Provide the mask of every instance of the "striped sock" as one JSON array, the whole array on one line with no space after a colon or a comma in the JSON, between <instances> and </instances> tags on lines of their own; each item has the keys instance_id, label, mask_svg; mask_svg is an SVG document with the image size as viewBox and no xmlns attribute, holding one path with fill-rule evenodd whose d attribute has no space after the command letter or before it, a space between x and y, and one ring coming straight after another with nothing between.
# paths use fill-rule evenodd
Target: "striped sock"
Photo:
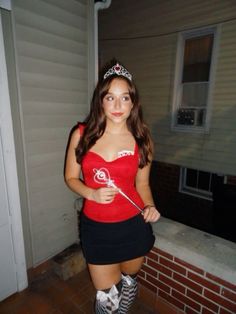
<instances>
[{"instance_id":1,"label":"striped sock","mask_svg":"<svg viewBox=\"0 0 236 314\"><path fill-rule=\"evenodd\" d=\"M119 314L124 314L128 313L128 311L136 296L137 292L137 274L133 275L122 275L122 281L121 298L119 312Z\"/></svg>"}]
</instances>

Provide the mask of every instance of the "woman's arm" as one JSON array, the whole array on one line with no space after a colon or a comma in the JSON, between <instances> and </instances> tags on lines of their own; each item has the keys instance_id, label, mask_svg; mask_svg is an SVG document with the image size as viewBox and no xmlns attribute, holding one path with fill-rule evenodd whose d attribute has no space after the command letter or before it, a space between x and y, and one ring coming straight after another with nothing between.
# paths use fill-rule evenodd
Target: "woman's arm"
<instances>
[{"instance_id":1,"label":"woman's arm","mask_svg":"<svg viewBox=\"0 0 236 314\"><path fill-rule=\"evenodd\" d=\"M149 162L146 166L141 169L139 167L136 177L136 188L144 203L144 218L146 222L155 222L160 218L160 214L156 208L154 202L152 195L151 190L149 183L150 170L151 166L151 162Z\"/></svg>"},{"instance_id":2,"label":"woman's arm","mask_svg":"<svg viewBox=\"0 0 236 314\"><path fill-rule=\"evenodd\" d=\"M65 176L65 181L68 187L73 191L78 194L87 199L92 199L92 195L93 189L92 189L88 187L80 180L81 168L80 164L77 163L76 158L75 150L79 142L80 138L80 133L78 129L75 129L71 137L68 150L66 159Z\"/></svg>"},{"instance_id":3,"label":"woman's arm","mask_svg":"<svg viewBox=\"0 0 236 314\"><path fill-rule=\"evenodd\" d=\"M98 189L94 189L87 186L84 183L80 178L81 170L81 165L77 163L76 158L75 150L79 142L80 138L80 133L78 129L75 129L71 137L69 145L66 159L65 174L65 181L68 187L74 192L89 200L92 200L96 202L106 204L112 202L114 198L115 194L117 194L117 189L104 187Z\"/></svg>"}]
</instances>

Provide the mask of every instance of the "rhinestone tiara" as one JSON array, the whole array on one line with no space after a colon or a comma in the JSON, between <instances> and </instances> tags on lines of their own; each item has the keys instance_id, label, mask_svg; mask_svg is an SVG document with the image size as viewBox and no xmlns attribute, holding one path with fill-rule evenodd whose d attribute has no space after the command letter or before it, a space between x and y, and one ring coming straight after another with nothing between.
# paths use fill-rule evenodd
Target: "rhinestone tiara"
<instances>
[{"instance_id":1,"label":"rhinestone tiara","mask_svg":"<svg viewBox=\"0 0 236 314\"><path fill-rule=\"evenodd\" d=\"M123 66L118 63L115 64L117 65L115 65L108 70L105 74L103 78L105 79L110 76L115 74L119 76L123 76L127 78L131 81L132 81L132 76Z\"/></svg>"}]
</instances>

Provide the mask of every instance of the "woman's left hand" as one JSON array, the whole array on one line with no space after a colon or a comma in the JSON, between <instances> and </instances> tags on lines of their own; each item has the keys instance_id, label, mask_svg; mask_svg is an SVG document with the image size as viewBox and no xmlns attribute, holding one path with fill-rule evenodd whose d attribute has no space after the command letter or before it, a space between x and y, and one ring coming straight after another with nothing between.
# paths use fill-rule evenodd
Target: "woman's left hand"
<instances>
[{"instance_id":1,"label":"woman's left hand","mask_svg":"<svg viewBox=\"0 0 236 314\"><path fill-rule=\"evenodd\" d=\"M160 216L161 216L159 212L154 205L148 205L144 207L143 215L145 222L155 222L159 220Z\"/></svg>"}]
</instances>

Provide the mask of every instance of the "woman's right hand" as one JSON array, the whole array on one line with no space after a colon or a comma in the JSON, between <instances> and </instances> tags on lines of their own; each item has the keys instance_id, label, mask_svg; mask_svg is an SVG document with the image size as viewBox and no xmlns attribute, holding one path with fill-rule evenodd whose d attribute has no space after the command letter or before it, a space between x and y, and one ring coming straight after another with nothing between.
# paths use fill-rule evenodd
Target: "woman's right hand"
<instances>
[{"instance_id":1,"label":"woman's right hand","mask_svg":"<svg viewBox=\"0 0 236 314\"><path fill-rule=\"evenodd\" d=\"M91 195L89 199L94 201L98 203L104 204L108 204L112 202L113 201L115 196L119 191L117 188L107 187L100 187L102 188L94 189L92 190Z\"/></svg>"}]
</instances>

